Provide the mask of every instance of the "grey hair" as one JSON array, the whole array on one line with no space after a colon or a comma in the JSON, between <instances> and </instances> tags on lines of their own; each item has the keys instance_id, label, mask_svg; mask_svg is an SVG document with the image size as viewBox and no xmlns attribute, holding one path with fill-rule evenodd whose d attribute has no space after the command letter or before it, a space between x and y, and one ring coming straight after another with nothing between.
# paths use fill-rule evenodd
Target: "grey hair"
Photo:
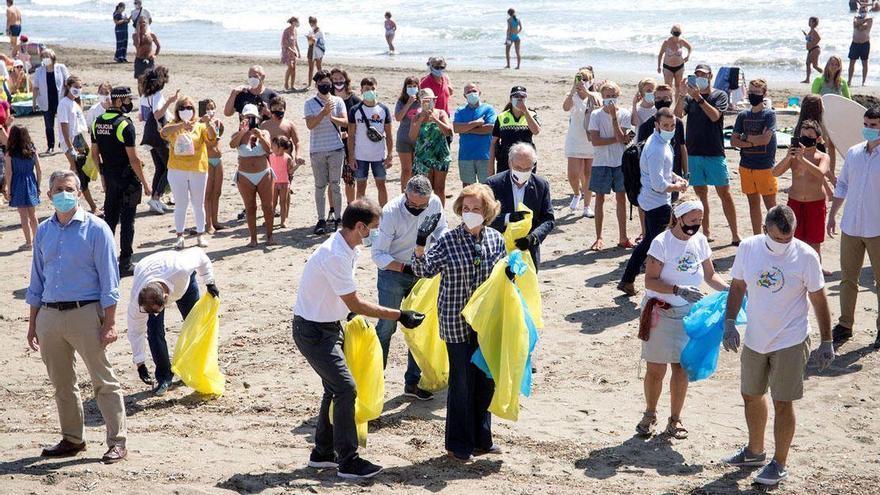
<instances>
[{"instance_id":1,"label":"grey hair","mask_svg":"<svg viewBox=\"0 0 880 495\"><path fill-rule=\"evenodd\" d=\"M59 170L52 173L49 180L49 186L50 192L54 186L56 182L65 180L71 177L75 180L77 190L81 189L81 183L77 173L71 170Z\"/></svg>"},{"instance_id":2,"label":"grey hair","mask_svg":"<svg viewBox=\"0 0 880 495\"><path fill-rule=\"evenodd\" d=\"M508 155L508 162L512 162L515 155L526 154L531 157L531 163L535 163L537 160L537 154L534 146L528 143L524 142L518 142L511 146Z\"/></svg>"},{"instance_id":3,"label":"grey hair","mask_svg":"<svg viewBox=\"0 0 880 495\"><path fill-rule=\"evenodd\" d=\"M266 75L266 73L264 69L261 65L253 65L248 69L264 76Z\"/></svg>"},{"instance_id":4,"label":"grey hair","mask_svg":"<svg viewBox=\"0 0 880 495\"><path fill-rule=\"evenodd\" d=\"M796 228L796 218L792 209L786 205L777 205L769 210L765 217L765 226L768 230L772 226L776 227L782 234L791 234Z\"/></svg>"},{"instance_id":5,"label":"grey hair","mask_svg":"<svg viewBox=\"0 0 880 495\"><path fill-rule=\"evenodd\" d=\"M146 304L163 304L165 294L161 283L157 281L153 281L146 284L141 290L138 295L138 304L142 307Z\"/></svg>"},{"instance_id":6,"label":"grey hair","mask_svg":"<svg viewBox=\"0 0 880 495\"><path fill-rule=\"evenodd\" d=\"M415 194L422 197L430 197L433 191L432 186L428 178L421 174L417 174L410 178L406 186L406 192Z\"/></svg>"}]
</instances>

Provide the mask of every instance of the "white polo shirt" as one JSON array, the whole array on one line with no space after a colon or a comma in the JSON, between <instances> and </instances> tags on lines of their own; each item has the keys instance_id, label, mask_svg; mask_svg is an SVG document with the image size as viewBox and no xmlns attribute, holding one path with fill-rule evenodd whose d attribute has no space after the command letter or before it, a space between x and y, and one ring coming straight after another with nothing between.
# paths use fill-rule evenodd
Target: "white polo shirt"
<instances>
[{"instance_id":1,"label":"white polo shirt","mask_svg":"<svg viewBox=\"0 0 880 495\"><path fill-rule=\"evenodd\" d=\"M337 322L345 319L350 311L340 296L355 292L357 288L354 275L359 249L350 247L340 232L336 232L319 246L306 263L297 291L297 298L293 310L294 315L312 322L321 323Z\"/></svg>"}]
</instances>

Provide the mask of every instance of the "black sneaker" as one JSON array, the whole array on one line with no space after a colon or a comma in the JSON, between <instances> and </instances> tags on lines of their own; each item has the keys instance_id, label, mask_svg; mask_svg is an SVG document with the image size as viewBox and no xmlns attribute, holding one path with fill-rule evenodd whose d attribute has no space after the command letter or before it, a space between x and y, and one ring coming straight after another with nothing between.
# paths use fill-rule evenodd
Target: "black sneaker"
<instances>
[{"instance_id":1,"label":"black sneaker","mask_svg":"<svg viewBox=\"0 0 880 495\"><path fill-rule=\"evenodd\" d=\"M853 334L852 329L843 326L838 323L833 329L832 333L833 337L833 343L835 346L839 346L843 344L852 338Z\"/></svg>"},{"instance_id":2,"label":"black sneaker","mask_svg":"<svg viewBox=\"0 0 880 495\"><path fill-rule=\"evenodd\" d=\"M318 235L322 235L326 233L326 222L323 218L317 222L317 223L315 227L314 226L313 234Z\"/></svg>"},{"instance_id":3,"label":"black sneaker","mask_svg":"<svg viewBox=\"0 0 880 495\"><path fill-rule=\"evenodd\" d=\"M878 328L877 337L876 335L875 341L873 345L873 348L876 350L880 350L880 328Z\"/></svg>"},{"instance_id":4,"label":"black sneaker","mask_svg":"<svg viewBox=\"0 0 880 495\"><path fill-rule=\"evenodd\" d=\"M308 467L321 469L328 468L337 468L338 466L336 455L331 453L326 455L319 454L316 449L312 449L308 463Z\"/></svg>"},{"instance_id":5,"label":"black sneaker","mask_svg":"<svg viewBox=\"0 0 880 495\"><path fill-rule=\"evenodd\" d=\"M433 393L419 388L415 385L406 385L404 389L404 396L414 398L418 400L425 401L432 400L434 397Z\"/></svg>"},{"instance_id":6,"label":"black sneaker","mask_svg":"<svg viewBox=\"0 0 880 495\"><path fill-rule=\"evenodd\" d=\"M366 479L371 478L383 471L382 467L369 462L357 456L356 456L344 466L339 466L337 473L338 476L345 479Z\"/></svg>"},{"instance_id":7,"label":"black sneaker","mask_svg":"<svg viewBox=\"0 0 880 495\"><path fill-rule=\"evenodd\" d=\"M167 392L171 386L171 381L161 381L153 390L154 396L164 396Z\"/></svg>"}]
</instances>

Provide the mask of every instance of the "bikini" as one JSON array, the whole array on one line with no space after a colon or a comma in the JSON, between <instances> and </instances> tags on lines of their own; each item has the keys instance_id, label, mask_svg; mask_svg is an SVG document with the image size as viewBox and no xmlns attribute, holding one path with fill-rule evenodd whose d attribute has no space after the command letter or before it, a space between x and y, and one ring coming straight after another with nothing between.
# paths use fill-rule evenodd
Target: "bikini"
<instances>
[{"instance_id":1,"label":"bikini","mask_svg":"<svg viewBox=\"0 0 880 495\"><path fill-rule=\"evenodd\" d=\"M208 162L211 167L215 167L219 165L221 162L221 158L219 157L214 158L208 157Z\"/></svg>"},{"instance_id":2,"label":"bikini","mask_svg":"<svg viewBox=\"0 0 880 495\"><path fill-rule=\"evenodd\" d=\"M246 144L239 145L238 150L238 155L240 158L244 158L264 156L267 154L260 143L258 143L253 148ZM249 172L237 171L237 174L246 178L256 187L267 173L272 173L272 169L268 167L260 172Z\"/></svg>"},{"instance_id":3,"label":"bikini","mask_svg":"<svg viewBox=\"0 0 880 495\"><path fill-rule=\"evenodd\" d=\"M666 57L667 58L674 56L682 57L683 53L682 49L680 46L676 49L672 49L668 47L665 49ZM665 69L675 74L680 70L683 70L685 64L681 64L676 66L672 66L664 63L662 66Z\"/></svg>"}]
</instances>

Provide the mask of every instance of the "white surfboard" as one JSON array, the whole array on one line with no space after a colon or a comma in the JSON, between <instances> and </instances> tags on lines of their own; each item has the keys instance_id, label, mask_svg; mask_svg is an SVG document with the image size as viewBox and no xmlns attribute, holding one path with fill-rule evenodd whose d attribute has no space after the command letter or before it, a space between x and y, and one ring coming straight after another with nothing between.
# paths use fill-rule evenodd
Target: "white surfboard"
<instances>
[{"instance_id":1,"label":"white surfboard","mask_svg":"<svg viewBox=\"0 0 880 495\"><path fill-rule=\"evenodd\" d=\"M823 124L829 135L830 139L841 156L845 156L846 152L853 146L863 141L862 133L863 123L863 115L867 109L860 104L847 98L834 94L825 94L822 98L824 108L823 119Z\"/></svg>"}]
</instances>

